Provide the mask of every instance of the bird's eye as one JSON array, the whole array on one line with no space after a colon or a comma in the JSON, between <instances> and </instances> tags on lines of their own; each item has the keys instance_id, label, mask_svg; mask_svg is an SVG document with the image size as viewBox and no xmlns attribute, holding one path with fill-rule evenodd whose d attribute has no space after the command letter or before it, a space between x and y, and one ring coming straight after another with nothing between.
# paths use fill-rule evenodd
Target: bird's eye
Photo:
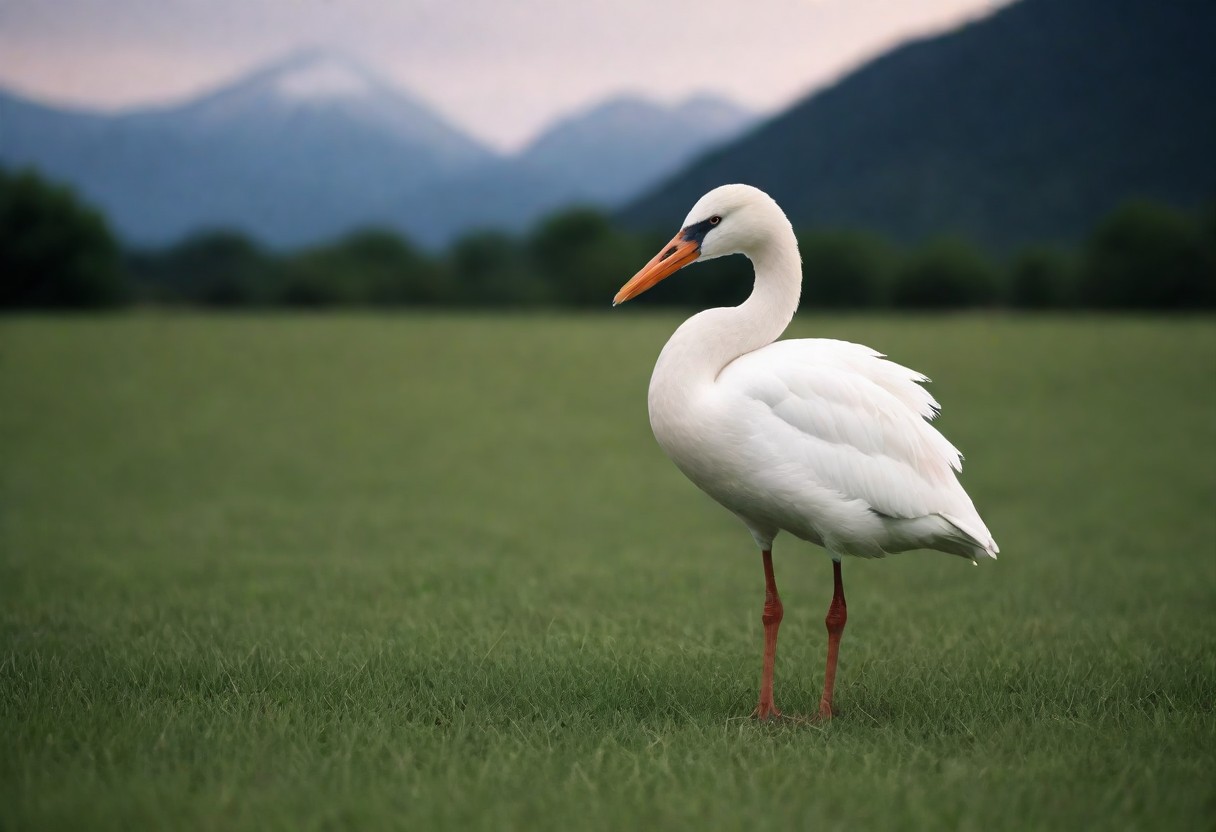
<instances>
[{"instance_id":1,"label":"bird's eye","mask_svg":"<svg viewBox=\"0 0 1216 832\"><path fill-rule=\"evenodd\" d=\"M716 215L711 217L709 221L711 225L716 225L720 223L722 218Z\"/></svg>"}]
</instances>

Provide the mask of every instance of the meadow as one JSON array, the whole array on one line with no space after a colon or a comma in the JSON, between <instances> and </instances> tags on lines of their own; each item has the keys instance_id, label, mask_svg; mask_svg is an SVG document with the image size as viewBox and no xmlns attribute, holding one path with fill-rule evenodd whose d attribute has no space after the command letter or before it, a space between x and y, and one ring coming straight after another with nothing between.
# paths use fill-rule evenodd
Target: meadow
<instances>
[{"instance_id":1,"label":"meadow","mask_svg":"<svg viewBox=\"0 0 1216 832\"><path fill-rule=\"evenodd\" d=\"M962 478L1003 548L995 564L924 552L843 564L850 611L837 684L838 717L827 725L752 722L761 664L761 562L744 528L683 479L649 436L644 394L655 356L679 318L641 307L601 315L457 316L419 315L14 317L0 322L0 829L541 829L1212 829L1216 818L1216 323L1210 318L935 316L896 318L800 315L789 334L860 340L933 377L943 430L968 456ZM817 548L783 536L773 553L786 610L777 662L777 702L787 713L814 712L822 679L831 562Z\"/></svg>"}]
</instances>

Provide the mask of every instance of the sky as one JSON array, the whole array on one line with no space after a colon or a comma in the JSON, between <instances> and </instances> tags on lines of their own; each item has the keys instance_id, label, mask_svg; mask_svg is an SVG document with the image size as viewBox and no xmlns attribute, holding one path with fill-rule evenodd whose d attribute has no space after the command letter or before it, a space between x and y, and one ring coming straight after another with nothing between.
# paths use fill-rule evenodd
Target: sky
<instances>
[{"instance_id":1,"label":"sky","mask_svg":"<svg viewBox=\"0 0 1216 832\"><path fill-rule=\"evenodd\" d=\"M476 137L506 151L517 148L553 120L616 94L630 93L670 102L701 92L719 93L759 112L774 112L900 41L957 26L993 11L1008 0L564 0L0 0L0 86L42 101L110 111L183 99L302 48L329 47L351 55L421 98Z\"/></svg>"}]
</instances>

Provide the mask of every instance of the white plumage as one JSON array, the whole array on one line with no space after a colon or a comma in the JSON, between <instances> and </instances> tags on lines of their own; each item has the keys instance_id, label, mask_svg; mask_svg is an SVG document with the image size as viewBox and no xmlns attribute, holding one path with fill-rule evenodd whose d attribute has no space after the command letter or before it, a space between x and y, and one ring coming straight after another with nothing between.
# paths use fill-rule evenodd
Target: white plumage
<instances>
[{"instance_id":1,"label":"white plumage","mask_svg":"<svg viewBox=\"0 0 1216 832\"><path fill-rule=\"evenodd\" d=\"M842 555L872 557L919 548L934 549L970 558L996 557L998 546L955 475L961 470L961 454L930 422L940 408L921 384L928 379L864 346L835 340L805 339L776 342L798 307L802 278L796 240L788 220L771 198L749 185L727 185L707 193L690 212L679 234L617 294L616 303L630 299L692 261L742 252L755 264L755 287L741 306L707 310L687 320L668 341L656 364L649 390L649 416L656 439L673 461L695 484L743 520L764 553L771 594L776 597L768 556L774 537L782 530L826 548L838 563ZM844 596L836 570L841 611Z\"/></svg>"}]
</instances>

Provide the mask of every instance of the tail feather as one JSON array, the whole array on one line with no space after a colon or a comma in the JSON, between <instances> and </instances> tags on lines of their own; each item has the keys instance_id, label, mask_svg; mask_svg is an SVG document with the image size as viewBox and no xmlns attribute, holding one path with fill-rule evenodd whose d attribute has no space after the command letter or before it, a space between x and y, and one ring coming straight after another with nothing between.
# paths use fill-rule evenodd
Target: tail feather
<instances>
[{"instance_id":1,"label":"tail feather","mask_svg":"<svg viewBox=\"0 0 1216 832\"><path fill-rule=\"evenodd\" d=\"M977 515L974 519L969 521L950 514L942 514L943 519L959 532L958 536L950 536L955 540L971 550L965 556L970 557L974 562L979 557L986 557L995 560L1000 550L993 536Z\"/></svg>"}]
</instances>

